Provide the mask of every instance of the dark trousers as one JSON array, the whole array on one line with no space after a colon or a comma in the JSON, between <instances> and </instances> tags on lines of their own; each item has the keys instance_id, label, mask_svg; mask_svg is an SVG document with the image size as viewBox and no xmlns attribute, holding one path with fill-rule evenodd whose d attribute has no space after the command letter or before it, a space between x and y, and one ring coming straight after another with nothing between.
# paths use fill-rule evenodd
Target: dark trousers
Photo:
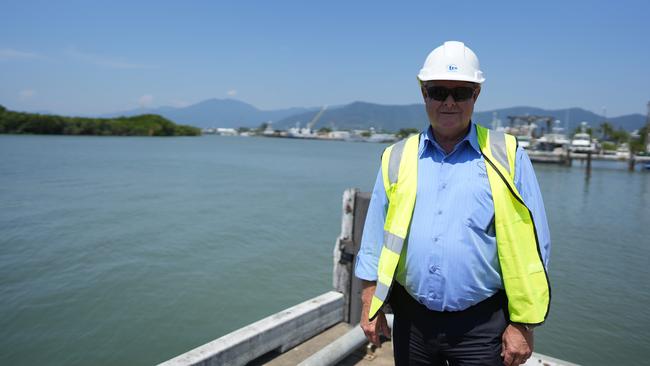
<instances>
[{"instance_id":1,"label":"dark trousers","mask_svg":"<svg viewBox=\"0 0 650 366\"><path fill-rule=\"evenodd\" d=\"M394 357L396 366L409 365L463 365L503 365L503 360L500 355L502 344L501 337L508 323L507 299L503 291L465 310L456 312L441 312L431 311L411 297L402 286L394 281L389 300L394 313L393 336Z\"/></svg>"}]
</instances>

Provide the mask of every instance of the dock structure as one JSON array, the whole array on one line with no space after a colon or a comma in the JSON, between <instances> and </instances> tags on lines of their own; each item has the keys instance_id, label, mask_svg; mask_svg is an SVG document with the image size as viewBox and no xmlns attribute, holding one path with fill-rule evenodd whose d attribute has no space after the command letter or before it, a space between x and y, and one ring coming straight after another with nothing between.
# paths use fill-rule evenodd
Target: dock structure
<instances>
[{"instance_id":1,"label":"dock structure","mask_svg":"<svg viewBox=\"0 0 650 366\"><path fill-rule=\"evenodd\" d=\"M532 162L547 163L561 164L566 165L570 165L571 158L570 160L569 154L562 152L540 151L536 151L527 151L528 156Z\"/></svg>"},{"instance_id":2,"label":"dock structure","mask_svg":"<svg viewBox=\"0 0 650 366\"><path fill-rule=\"evenodd\" d=\"M639 163L645 163L650 162L650 156L633 155L631 154L627 156L586 153L571 152L567 150L547 151L528 150L526 151L532 162L561 164L570 166L574 160L582 162L599 161L614 161L627 162L633 171L635 165Z\"/></svg>"},{"instance_id":3,"label":"dock structure","mask_svg":"<svg viewBox=\"0 0 650 366\"><path fill-rule=\"evenodd\" d=\"M164 362L158 366L266 365L273 366L298 365L307 366L336 365L393 366L392 344L390 340L384 341L381 348L370 346L358 324L361 312L360 291L362 282L353 275L353 263L360 246L363 227L371 194L354 189L348 189L343 193L341 233L335 242L333 260L333 290L267 317ZM534 353L525 366L575 366L575 364L540 354ZM392 314L387 314L389 325L392 330Z\"/></svg>"}]
</instances>

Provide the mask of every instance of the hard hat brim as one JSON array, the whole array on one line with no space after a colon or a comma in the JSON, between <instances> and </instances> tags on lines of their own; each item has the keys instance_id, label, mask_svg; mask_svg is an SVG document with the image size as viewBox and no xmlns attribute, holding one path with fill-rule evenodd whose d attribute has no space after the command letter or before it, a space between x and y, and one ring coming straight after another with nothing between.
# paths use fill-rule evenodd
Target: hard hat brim
<instances>
[{"instance_id":1,"label":"hard hat brim","mask_svg":"<svg viewBox=\"0 0 650 366\"><path fill-rule=\"evenodd\" d=\"M421 73L417 76L420 81L444 80L449 81L463 81L481 84L485 81L485 78L481 76L480 78L475 78L460 74L448 74L450 73L428 75Z\"/></svg>"}]
</instances>

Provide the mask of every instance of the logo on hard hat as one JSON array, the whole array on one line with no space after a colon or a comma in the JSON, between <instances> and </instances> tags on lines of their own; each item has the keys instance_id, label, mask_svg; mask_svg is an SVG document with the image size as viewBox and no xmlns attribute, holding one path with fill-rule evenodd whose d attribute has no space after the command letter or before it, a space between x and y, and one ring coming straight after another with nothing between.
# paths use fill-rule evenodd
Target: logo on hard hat
<instances>
[{"instance_id":1,"label":"logo on hard hat","mask_svg":"<svg viewBox=\"0 0 650 366\"><path fill-rule=\"evenodd\" d=\"M448 70L448 71L453 72L454 72L458 71L458 67L456 65L452 64L451 64L447 66Z\"/></svg>"}]
</instances>

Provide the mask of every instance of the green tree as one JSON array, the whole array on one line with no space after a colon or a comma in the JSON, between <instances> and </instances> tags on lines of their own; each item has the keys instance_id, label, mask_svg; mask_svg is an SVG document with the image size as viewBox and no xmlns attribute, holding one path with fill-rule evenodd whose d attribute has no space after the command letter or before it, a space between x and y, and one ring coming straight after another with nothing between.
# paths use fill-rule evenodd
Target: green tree
<instances>
[{"instance_id":1,"label":"green tree","mask_svg":"<svg viewBox=\"0 0 650 366\"><path fill-rule=\"evenodd\" d=\"M112 135L167 136L184 135L193 136L200 135L200 130L194 127L177 125L161 116L152 114L129 117L120 117L112 119L68 117L17 112L9 111L0 105L0 133L49 134L82 135Z\"/></svg>"},{"instance_id":2,"label":"green tree","mask_svg":"<svg viewBox=\"0 0 650 366\"><path fill-rule=\"evenodd\" d=\"M269 124L266 122L262 123L260 125L257 129L259 132L262 132L268 128Z\"/></svg>"},{"instance_id":3,"label":"green tree","mask_svg":"<svg viewBox=\"0 0 650 366\"><path fill-rule=\"evenodd\" d=\"M615 151L617 147L618 146L614 143L610 141L604 141L601 145L603 150L610 151Z\"/></svg>"},{"instance_id":4,"label":"green tree","mask_svg":"<svg viewBox=\"0 0 650 366\"><path fill-rule=\"evenodd\" d=\"M401 139L405 138L413 134L415 134L419 133L419 130L415 128L402 128L404 129L400 129L395 135L397 135L395 136Z\"/></svg>"},{"instance_id":5,"label":"green tree","mask_svg":"<svg viewBox=\"0 0 650 366\"><path fill-rule=\"evenodd\" d=\"M630 134L622 128L617 129L619 130L613 131L611 133L611 140L619 144L624 142L628 142L630 137Z\"/></svg>"},{"instance_id":6,"label":"green tree","mask_svg":"<svg viewBox=\"0 0 650 366\"><path fill-rule=\"evenodd\" d=\"M647 140L647 126L645 126L638 130L639 137L630 141L630 150L636 153L641 152L646 152Z\"/></svg>"},{"instance_id":7,"label":"green tree","mask_svg":"<svg viewBox=\"0 0 650 366\"><path fill-rule=\"evenodd\" d=\"M614 129L612 125L608 122L602 122L599 127L599 131L601 134L601 140L605 141L609 141L610 138L614 132Z\"/></svg>"}]
</instances>

